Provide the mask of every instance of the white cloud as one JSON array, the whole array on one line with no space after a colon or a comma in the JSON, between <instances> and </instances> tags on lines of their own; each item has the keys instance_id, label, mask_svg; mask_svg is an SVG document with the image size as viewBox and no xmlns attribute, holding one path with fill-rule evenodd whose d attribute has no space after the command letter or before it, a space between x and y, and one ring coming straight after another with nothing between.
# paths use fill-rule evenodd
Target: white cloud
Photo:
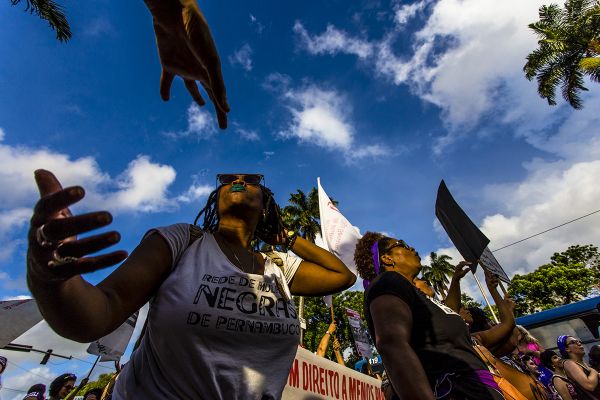
<instances>
[{"instance_id":1,"label":"white cloud","mask_svg":"<svg viewBox=\"0 0 600 400\"><path fill-rule=\"evenodd\" d=\"M235 122L232 124L235 131L235 132L239 134L241 139L249 141L256 141L260 140L260 137L256 131L254 130L244 128L239 124Z\"/></svg>"},{"instance_id":2,"label":"white cloud","mask_svg":"<svg viewBox=\"0 0 600 400\"><path fill-rule=\"evenodd\" d=\"M8 273L4 272L0 272L0 287L6 290L13 291L28 292L27 284L24 277L16 278L12 278Z\"/></svg>"},{"instance_id":3,"label":"white cloud","mask_svg":"<svg viewBox=\"0 0 600 400\"><path fill-rule=\"evenodd\" d=\"M239 65L246 71L251 71L253 67L252 61L252 57L253 51L250 45L246 43L242 47L238 49L232 54L228 57L229 61L232 65Z\"/></svg>"},{"instance_id":4,"label":"white cloud","mask_svg":"<svg viewBox=\"0 0 600 400\"><path fill-rule=\"evenodd\" d=\"M198 139L208 139L217 131L210 113L204 109L200 107L195 103L191 103L187 111L187 128L183 131L171 131L162 133L166 136L175 139L187 137L192 137Z\"/></svg>"},{"instance_id":5,"label":"white cloud","mask_svg":"<svg viewBox=\"0 0 600 400\"><path fill-rule=\"evenodd\" d=\"M177 201L183 203L187 203L185 204L191 203L200 199L206 197L215 189L214 186L203 184L195 183L190 186L186 192L182 194L177 197Z\"/></svg>"},{"instance_id":6,"label":"white cloud","mask_svg":"<svg viewBox=\"0 0 600 400\"><path fill-rule=\"evenodd\" d=\"M349 37L345 32L339 30L332 25L328 25L324 33L311 37L300 21L296 21L292 30L299 36L300 45L311 54L334 54L341 52L355 55L362 59L364 59L372 55L373 49L371 44L362 40Z\"/></svg>"},{"instance_id":7,"label":"white cloud","mask_svg":"<svg viewBox=\"0 0 600 400\"><path fill-rule=\"evenodd\" d=\"M279 134L285 137L296 137L302 142L310 142L329 149L349 150L353 140L353 129L349 121L350 110L347 102L343 96L332 90L325 90L313 85L297 90L291 90L284 94L289 103L289 109L293 116L293 120L290 126Z\"/></svg>"},{"instance_id":8,"label":"white cloud","mask_svg":"<svg viewBox=\"0 0 600 400\"><path fill-rule=\"evenodd\" d=\"M250 23L256 30L258 34L261 34L262 33L264 29L264 25L252 14L249 14Z\"/></svg>"},{"instance_id":9,"label":"white cloud","mask_svg":"<svg viewBox=\"0 0 600 400\"><path fill-rule=\"evenodd\" d=\"M423 0L413 3L400 5L396 5L394 19L397 24L401 26L406 24L420 12L422 12L427 5L431 3L431 0Z\"/></svg>"},{"instance_id":10,"label":"white cloud","mask_svg":"<svg viewBox=\"0 0 600 400\"><path fill-rule=\"evenodd\" d=\"M176 177L176 173L173 167L166 165L162 165L151 162L148 156L139 155L135 160L130 162L127 168L117 179L118 191L109 195L106 201L107 205L113 205L117 209L150 212L162 211L170 208L174 206L173 202L168 196L167 189L172 184Z\"/></svg>"}]
</instances>

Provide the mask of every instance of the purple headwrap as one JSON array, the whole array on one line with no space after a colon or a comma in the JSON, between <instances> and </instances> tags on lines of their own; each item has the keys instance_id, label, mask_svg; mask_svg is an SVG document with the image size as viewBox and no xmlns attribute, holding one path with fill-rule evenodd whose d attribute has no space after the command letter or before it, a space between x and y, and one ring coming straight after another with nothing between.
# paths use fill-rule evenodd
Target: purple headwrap
<instances>
[{"instance_id":1,"label":"purple headwrap","mask_svg":"<svg viewBox=\"0 0 600 400\"><path fill-rule=\"evenodd\" d=\"M378 246L379 240L377 240L372 246L370 250L372 255L375 272L375 276L379 275L380 270L379 259L379 250ZM363 286L365 290L370 284L370 281L366 279L363 280Z\"/></svg>"},{"instance_id":2,"label":"purple headwrap","mask_svg":"<svg viewBox=\"0 0 600 400\"><path fill-rule=\"evenodd\" d=\"M5 367L6 367L7 362L7 358L2 356L0 356L0 366Z\"/></svg>"},{"instance_id":3,"label":"purple headwrap","mask_svg":"<svg viewBox=\"0 0 600 400\"><path fill-rule=\"evenodd\" d=\"M567 357L568 355L567 351L566 350L567 345L566 343L569 336L567 335L562 335L557 337L557 346L560 352L563 357Z\"/></svg>"}]
</instances>

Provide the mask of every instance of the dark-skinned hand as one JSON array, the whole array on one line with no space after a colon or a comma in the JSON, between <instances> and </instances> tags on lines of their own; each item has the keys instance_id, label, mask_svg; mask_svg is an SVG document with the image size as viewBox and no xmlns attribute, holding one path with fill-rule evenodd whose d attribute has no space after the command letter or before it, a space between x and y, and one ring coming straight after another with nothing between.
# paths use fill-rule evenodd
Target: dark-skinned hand
<instances>
[{"instance_id":1,"label":"dark-skinned hand","mask_svg":"<svg viewBox=\"0 0 600 400\"><path fill-rule=\"evenodd\" d=\"M118 232L114 231L99 234L81 239L76 239L78 235L109 225L112 221L112 215L105 211L94 212L73 216L69 209L71 205L80 201L85 195L84 189L79 186L70 187L63 189L57 178L49 171L40 169L35 172L35 178L40 194L40 199L35 206L28 234L27 272L29 285L50 285L63 282L74 276L94 271L114 265L124 260L128 256L126 251L116 251L102 255L86 256L107 248L119 242L120 236ZM61 257L73 257L77 259L64 264L52 266L48 263L53 260L53 251ZM44 235L51 244L43 246L38 242L37 231L42 225Z\"/></svg>"},{"instance_id":2,"label":"dark-skinned hand","mask_svg":"<svg viewBox=\"0 0 600 400\"><path fill-rule=\"evenodd\" d=\"M491 273L484 269L486 284L490 289L495 288L498 286L500 281L498 275L494 274Z\"/></svg>"},{"instance_id":3,"label":"dark-skinned hand","mask_svg":"<svg viewBox=\"0 0 600 400\"><path fill-rule=\"evenodd\" d=\"M456 266L454 271L453 278L459 279L459 280L463 278L470 270L470 265L473 263L465 261L460 261Z\"/></svg>"},{"instance_id":4,"label":"dark-skinned hand","mask_svg":"<svg viewBox=\"0 0 600 400\"><path fill-rule=\"evenodd\" d=\"M230 109L227 101L225 85L222 76L220 59L208 25L202 13L195 0L145 0L146 5L152 13L158 51L162 67L162 72L160 82L160 94L163 100L168 101L170 97L170 88L175 76L180 76L195 102L202 107L205 103L198 89L196 81L200 82L215 107L219 126L224 130L227 126L227 114Z\"/></svg>"}]
</instances>

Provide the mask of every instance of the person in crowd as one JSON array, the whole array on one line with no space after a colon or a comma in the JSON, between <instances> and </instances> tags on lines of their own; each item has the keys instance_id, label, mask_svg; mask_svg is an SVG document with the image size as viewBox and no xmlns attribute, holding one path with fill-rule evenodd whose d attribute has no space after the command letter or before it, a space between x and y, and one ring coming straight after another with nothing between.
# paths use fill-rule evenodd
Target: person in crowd
<instances>
[{"instance_id":1,"label":"person in crowd","mask_svg":"<svg viewBox=\"0 0 600 400\"><path fill-rule=\"evenodd\" d=\"M435 299L427 296L415 287L413 282L422 267L418 253L403 241L368 231L357 243L354 258L360 276L366 281L365 304L365 313L371 335L381 356L388 376L397 398L405 400L460 399L487 400L504 398L486 366L474 351L466 324L456 312Z\"/></svg>"},{"instance_id":2,"label":"person in crowd","mask_svg":"<svg viewBox=\"0 0 600 400\"><path fill-rule=\"evenodd\" d=\"M63 337L84 342L90 342L108 334L151 299L147 328L139 346L123 369L114 387L113 399L143 398L148 399L195 398L232 399L268 399L280 397L296 352L300 327L291 295L318 296L335 293L351 286L356 278L337 257L286 229L272 192L263 185L264 177L256 174L218 174L218 188L210 194L196 221L203 217L202 225L178 224L150 230L129 257L105 279L97 285L90 285L80 275L113 265L128 257L124 251L88 256L119 242L119 233L112 231L78 240L75 235L108 225L113 218L105 211L73 216L67 208L85 197L82 187L63 188L50 171L38 170L35 174L41 197L35 208L29 233L28 264L28 283L46 321ZM279 268L250 244L261 240L297 255L281 254L286 264ZM167 369L163 360L169 360Z\"/></svg>"},{"instance_id":3,"label":"person in crowd","mask_svg":"<svg viewBox=\"0 0 600 400\"><path fill-rule=\"evenodd\" d=\"M530 355L525 355L521 357L522 361L523 364L528 372L535 377L539 379L540 373L539 369L532 356Z\"/></svg>"},{"instance_id":4,"label":"person in crowd","mask_svg":"<svg viewBox=\"0 0 600 400\"><path fill-rule=\"evenodd\" d=\"M563 367L566 377L570 379L579 398L584 399L600 399L600 389L598 371L594 369L584 362L585 349L581 341L574 337L566 335L562 335L557 338L557 346L564 360Z\"/></svg>"},{"instance_id":5,"label":"person in crowd","mask_svg":"<svg viewBox=\"0 0 600 400\"><path fill-rule=\"evenodd\" d=\"M435 292L433 289L426 280L415 278L413 281L414 286L418 289L420 290L426 295L430 297L435 297Z\"/></svg>"},{"instance_id":6,"label":"person in crowd","mask_svg":"<svg viewBox=\"0 0 600 400\"><path fill-rule=\"evenodd\" d=\"M600 371L600 345L594 345L590 350L588 355L589 365L597 371Z\"/></svg>"},{"instance_id":7,"label":"person in crowd","mask_svg":"<svg viewBox=\"0 0 600 400\"><path fill-rule=\"evenodd\" d=\"M527 355L531 355L536 365L540 365L540 354L544 350L537 339L530 334L523 326L517 325L519 331L519 335L517 347L521 353Z\"/></svg>"},{"instance_id":8,"label":"person in crowd","mask_svg":"<svg viewBox=\"0 0 600 400\"><path fill-rule=\"evenodd\" d=\"M499 280L498 276L492 274L485 270L486 285L498 309L500 319L500 323L492 325L482 309L475 307L462 308L460 299L461 295L460 286L460 280L470 271L469 267L462 266L456 268L451 281L445 303L449 307L461 315L468 325L471 336L475 339L477 343L485 347L495 355L500 357L510 354L516 344L513 335L513 331L515 327L514 308L515 304L508 296L503 299L498 290Z\"/></svg>"},{"instance_id":9,"label":"person in crowd","mask_svg":"<svg viewBox=\"0 0 600 400\"><path fill-rule=\"evenodd\" d=\"M28 390L26 396L22 399L25 400L45 400L46 385L42 384L33 384Z\"/></svg>"},{"instance_id":10,"label":"person in crowd","mask_svg":"<svg viewBox=\"0 0 600 400\"><path fill-rule=\"evenodd\" d=\"M49 400L72 399L75 395L75 385L77 378L75 374L69 373L64 373L53 380L50 385L48 391L49 396ZM72 396L69 394L73 394Z\"/></svg>"},{"instance_id":11,"label":"person in crowd","mask_svg":"<svg viewBox=\"0 0 600 400\"><path fill-rule=\"evenodd\" d=\"M563 369L563 361L559 355L552 350L545 350L540 353L540 360L542 365L553 373L550 381L547 387L550 393L553 395L552 400L579 400L579 399L571 381L566 377L566 373Z\"/></svg>"},{"instance_id":12,"label":"person in crowd","mask_svg":"<svg viewBox=\"0 0 600 400\"><path fill-rule=\"evenodd\" d=\"M332 321L327 330L320 341L316 352L315 354L321 357L325 357L327 352L329 341L331 337L335 332L336 328L336 324L335 321Z\"/></svg>"},{"instance_id":13,"label":"person in crowd","mask_svg":"<svg viewBox=\"0 0 600 400\"><path fill-rule=\"evenodd\" d=\"M102 389L98 388L94 388L89 390L84 394L83 399L84 400L101 400L102 394Z\"/></svg>"}]
</instances>

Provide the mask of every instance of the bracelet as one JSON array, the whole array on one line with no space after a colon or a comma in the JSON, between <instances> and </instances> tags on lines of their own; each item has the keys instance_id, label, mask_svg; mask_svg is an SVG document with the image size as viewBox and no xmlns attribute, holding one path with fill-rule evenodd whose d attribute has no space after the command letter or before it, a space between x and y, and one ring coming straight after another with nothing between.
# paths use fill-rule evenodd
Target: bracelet
<instances>
[{"instance_id":1,"label":"bracelet","mask_svg":"<svg viewBox=\"0 0 600 400\"><path fill-rule=\"evenodd\" d=\"M295 231L287 231L286 234L286 241L285 246L287 250L291 250L294 245L298 235Z\"/></svg>"}]
</instances>

